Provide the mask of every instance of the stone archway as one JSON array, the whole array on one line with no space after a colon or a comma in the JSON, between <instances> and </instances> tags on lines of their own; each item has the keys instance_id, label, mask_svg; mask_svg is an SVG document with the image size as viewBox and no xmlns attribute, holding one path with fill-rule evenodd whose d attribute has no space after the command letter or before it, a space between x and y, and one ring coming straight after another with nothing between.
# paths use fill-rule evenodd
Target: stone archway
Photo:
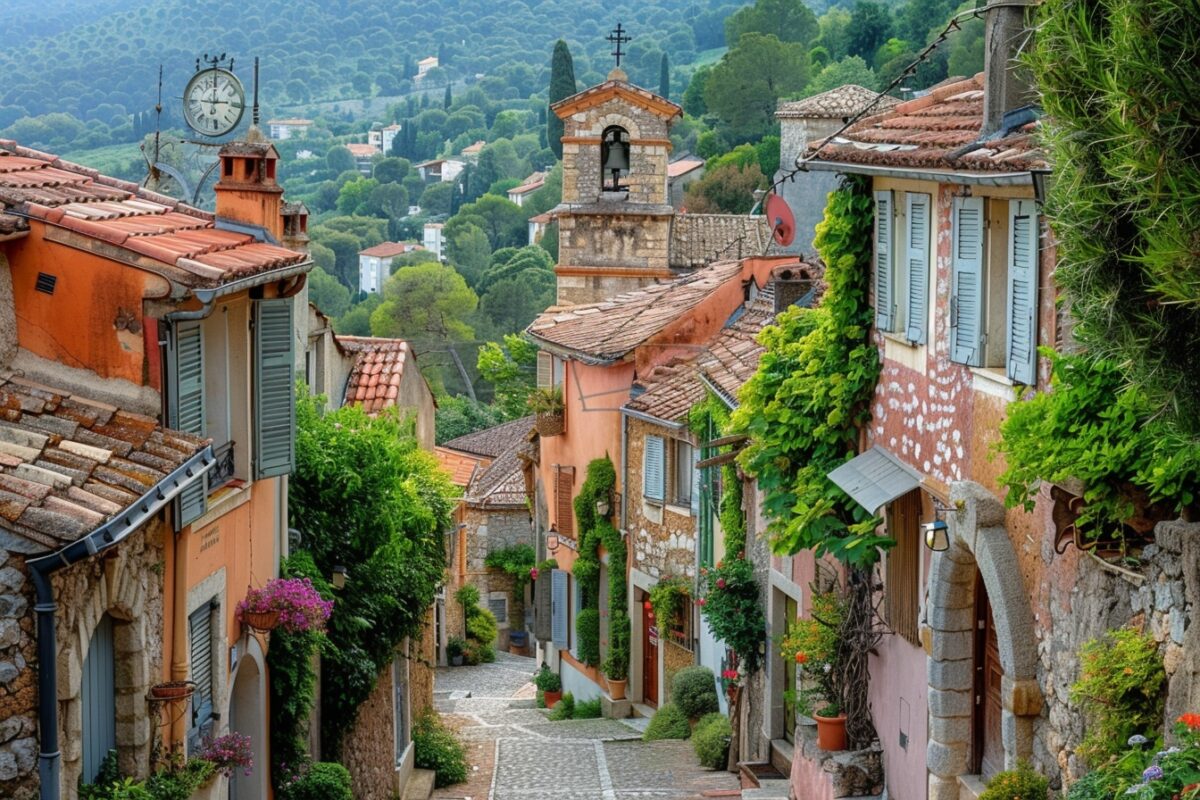
<instances>
[{"instance_id":1,"label":"stone archway","mask_svg":"<svg viewBox=\"0 0 1200 800\"><path fill-rule=\"evenodd\" d=\"M956 800L959 796L958 778L969 769L974 682L974 624L976 574L977 570L991 602L1002 672L1001 734L1005 769L1015 768L1018 762L1032 757L1034 721L1041 711L1042 697L1036 678L1037 646L1029 597L1005 523L1005 506L978 483L962 482L951 485L950 548L932 555L926 623L928 674L929 738L927 754L930 800Z\"/></svg>"},{"instance_id":2,"label":"stone archway","mask_svg":"<svg viewBox=\"0 0 1200 800\"><path fill-rule=\"evenodd\" d=\"M251 636L246 639L246 650L240 659L233 677L229 701L229 731L246 735L250 738L253 762L253 767L249 776L236 769L229 782L229 800L263 800L267 797L266 780L269 770L268 759L267 727L265 717L266 693L264 655L256 637Z\"/></svg>"}]
</instances>

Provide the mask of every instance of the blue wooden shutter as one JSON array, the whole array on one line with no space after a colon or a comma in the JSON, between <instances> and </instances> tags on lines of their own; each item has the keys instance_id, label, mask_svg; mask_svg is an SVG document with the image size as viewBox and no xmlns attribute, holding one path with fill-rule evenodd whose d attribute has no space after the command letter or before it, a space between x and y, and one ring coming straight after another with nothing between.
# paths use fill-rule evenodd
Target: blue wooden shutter
<instances>
[{"instance_id":1,"label":"blue wooden shutter","mask_svg":"<svg viewBox=\"0 0 1200 800\"><path fill-rule=\"evenodd\" d=\"M188 738L190 751L199 746L204 737L211 734L215 685L212 618L213 612L211 605L207 603L189 616L189 667L191 679L196 685L191 701L192 707L191 721Z\"/></svg>"},{"instance_id":2,"label":"blue wooden shutter","mask_svg":"<svg viewBox=\"0 0 1200 800\"><path fill-rule=\"evenodd\" d=\"M931 195L918 193L906 193L907 239L906 243L907 273L907 314L906 337L909 341L919 344L925 343L928 320L929 268L931 258L930 247Z\"/></svg>"},{"instance_id":3,"label":"blue wooden shutter","mask_svg":"<svg viewBox=\"0 0 1200 800\"><path fill-rule=\"evenodd\" d=\"M688 450L692 455L690 468L691 480L690 509L694 519L698 518L701 506L700 499L701 475L700 471L696 466L700 459L700 453L701 449L697 447L693 447Z\"/></svg>"},{"instance_id":4,"label":"blue wooden shutter","mask_svg":"<svg viewBox=\"0 0 1200 800\"><path fill-rule=\"evenodd\" d=\"M289 298L255 301L254 478L258 479L289 474L294 466L295 400L293 301Z\"/></svg>"},{"instance_id":5,"label":"blue wooden shutter","mask_svg":"<svg viewBox=\"0 0 1200 800\"><path fill-rule=\"evenodd\" d=\"M951 324L951 360L973 366L983 366L983 305L984 199L973 197L955 197L953 209Z\"/></svg>"},{"instance_id":6,"label":"blue wooden shutter","mask_svg":"<svg viewBox=\"0 0 1200 800\"><path fill-rule=\"evenodd\" d=\"M202 331L199 323L184 323L175 327L170 338L171 344L168 354L168 427L202 437L206 435L206 423L204 365L205 357ZM187 525L205 514L207 497L207 474L189 484L178 496L175 516L177 529Z\"/></svg>"},{"instance_id":7,"label":"blue wooden shutter","mask_svg":"<svg viewBox=\"0 0 1200 800\"><path fill-rule=\"evenodd\" d=\"M1009 202L1009 222L1010 242L1008 264L1007 374L1013 381L1028 385L1036 384L1036 371L1038 272L1038 222L1035 202L1027 200L1015 200Z\"/></svg>"},{"instance_id":8,"label":"blue wooden shutter","mask_svg":"<svg viewBox=\"0 0 1200 800\"><path fill-rule=\"evenodd\" d=\"M107 753L116 747L115 736L115 712L113 627L112 618L106 614L92 633L83 665L80 696L82 717L83 780L89 783L93 781Z\"/></svg>"},{"instance_id":9,"label":"blue wooden shutter","mask_svg":"<svg viewBox=\"0 0 1200 800\"><path fill-rule=\"evenodd\" d=\"M664 498L664 440L657 436L647 435L644 440L643 463L643 494L648 499L662 502Z\"/></svg>"},{"instance_id":10,"label":"blue wooden shutter","mask_svg":"<svg viewBox=\"0 0 1200 800\"><path fill-rule=\"evenodd\" d=\"M566 571L555 569L552 573L552 597L551 601L552 633L552 640L555 645L561 648L566 648L569 644L568 575Z\"/></svg>"},{"instance_id":11,"label":"blue wooden shutter","mask_svg":"<svg viewBox=\"0 0 1200 800\"><path fill-rule=\"evenodd\" d=\"M892 331L895 323L895 297L893 255L894 212L892 191L876 191L874 194L875 202L874 258L876 327L883 331Z\"/></svg>"}]
</instances>

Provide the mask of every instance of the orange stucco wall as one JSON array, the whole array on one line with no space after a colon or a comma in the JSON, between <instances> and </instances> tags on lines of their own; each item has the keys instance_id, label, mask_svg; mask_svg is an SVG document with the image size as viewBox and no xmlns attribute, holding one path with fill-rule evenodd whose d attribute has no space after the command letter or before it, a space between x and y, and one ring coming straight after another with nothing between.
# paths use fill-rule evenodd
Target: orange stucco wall
<instances>
[{"instance_id":1,"label":"orange stucco wall","mask_svg":"<svg viewBox=\"0 0 1200 800\"><path fill-rule=\"evenodd\" d=\"M118 378L140 385L152 385L146 360L143 311L143 298L164 295L168 287L164 278L113 261L102 256L45 239L46 225L32 220L30 235L7 246L17 315L18 344L34 354L78 368L88 369L105 378ZM40 271L58 278L53 296L34 288Z\"/></svg>"}]
</instances>

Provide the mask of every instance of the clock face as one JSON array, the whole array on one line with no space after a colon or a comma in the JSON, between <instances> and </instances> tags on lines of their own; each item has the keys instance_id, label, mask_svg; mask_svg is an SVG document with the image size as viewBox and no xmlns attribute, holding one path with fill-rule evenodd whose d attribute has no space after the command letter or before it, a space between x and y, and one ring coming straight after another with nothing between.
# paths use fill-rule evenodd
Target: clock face
<instances>
[{"instance_id":1,"label":"clock face","mask_svg":"<svg viewBox=\"0 0 1200 800\"><path fill-rule=\"evenodd\" d=\"M213 68L197 72L188 83L183 95L184 115L187 124L198 133L213 137L221 136L235 129L244 114L245 101L244 90L239 80L228 70Z\"/></svg>"}]
</instances>

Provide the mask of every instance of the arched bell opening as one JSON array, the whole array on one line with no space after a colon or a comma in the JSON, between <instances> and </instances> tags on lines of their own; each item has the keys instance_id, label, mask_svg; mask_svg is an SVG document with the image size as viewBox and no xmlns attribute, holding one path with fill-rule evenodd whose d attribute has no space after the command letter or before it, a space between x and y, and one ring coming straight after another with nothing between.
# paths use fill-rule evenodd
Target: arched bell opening
<instances>
[{"instance_id":1,"label":"arched bell opening","mask_svg":"<svg viewBox=\"0 0 1200 800\"><path fill-rule=\"evenodd\" d=\"M601 143L601 161L602 191L611 192L627 191L628 187L623 180L628 176L630 165L630 137L628 132L620 126L610 126L603 131Z\"/></svg>"}]
</instances>

